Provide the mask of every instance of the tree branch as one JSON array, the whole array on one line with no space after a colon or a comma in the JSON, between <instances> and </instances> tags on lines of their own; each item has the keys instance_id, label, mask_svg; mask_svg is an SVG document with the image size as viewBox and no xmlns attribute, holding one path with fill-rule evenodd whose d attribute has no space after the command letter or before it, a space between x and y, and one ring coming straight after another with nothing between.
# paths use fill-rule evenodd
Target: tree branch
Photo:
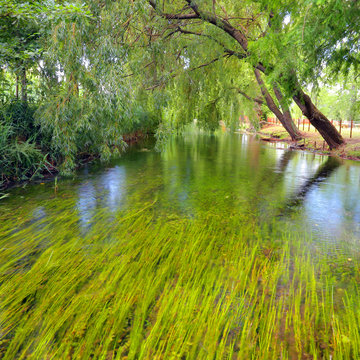
<instances>
[{"instance_id":1,"label":"tree branch","mask_svg":"<svg viewBox=\"0 0 360 360\"><path fill-rule=\"evenodd\" d=\"M151 61L151 62L145 65L141 70L143 70L150 66L150 65L154 64L155 61ZM122 76L121 77L121 78L125 78L130 77L136 74L135 72Z\"/></svg>"},{"instance_id":2,"label":"tree branch","mask_svg":"<svg viewBox=\"0 0 360 360\"><path fill-rule=\"evenodd\" d=\"M194 19L198 19L199 17L196 13L184 14L178 13L180 14L172 14L161 12L156 6L156 4L154 0L149 0L149 3L153 9L163 17L166 19L170 20L172 19L181 20Z\"/></svg>"},{"instance_id":3,"label":"tree branch","mask_svg":"<svg viewBox=\"0 0 360 360\"><path fill-rule=\"evenodd\" d=\"M206 34L194 32L182 29L183 28L178 27L178 32L185 34L188 34L192 35L205 37L210 39L215 42L223 48L227 54L236 56L237 57L240 59L242 59L246 57L247 55L243 53L239 53L227 48L224 44L219 41L211 36Z\"/></svg>"},{"instance_id":4,"label":"tree branch","mask_svg":"<svg viewBox=\"0 0 360 360\"><path fill-rule=\"evenodd\" d=\"M203 64L195 67L188 70L188 72L192 72L193 71L212 64L217 61L223 58L231 56L231 54L226 53L219 57L215 58L209 62Z\"/></svg>"},{"instance_id":5,"label":"tree branch","mask_svg":"<svg viewBox=\"0 0 360 360\"><path fill-rule=\"evenodd\" d=\"M233 54L231 54L226 53L221 56L215 58L208 62L192 68L188 69L185 73L188 73L196 70L210 65L224 58L231 56ZM168 79L164 79L166 80L162 82L161 81L158 83L150 87L144 89L147 90L152 90L165 84L165 83ZM170 79L173 78L174 78L179 75L179 72L169 76L169 80Z\"/></svg>"},{"instance_id":6,"label":"tree branch","mask_svg":"<svg viewBox=\"0 0 360 360\"><path fill-rule=\"evenodd\" d=\"M236 87L232 88L230 88L235 90L240 94L244 96L244 97L250 101L252 101L258 103L259 105L263 105L264 101L258 98L255 98L251 97L244 92L240 89Z\"/></svg>"},{"instance_id":7,"label":"tree branch","mask_svg":"<svg viewBox=\"0 0 360 360\"><path fill-rule=\"evenodd\" d=\"M209 13L201 11L197 5L191 0L185 0L189 5L198 16L200 18L207 22L212 24L222 29L237 41L241 46L246 53L248 46L246 36L233 26L226 20L219 17L214 16Z\"/></svg>"}]
</instances>

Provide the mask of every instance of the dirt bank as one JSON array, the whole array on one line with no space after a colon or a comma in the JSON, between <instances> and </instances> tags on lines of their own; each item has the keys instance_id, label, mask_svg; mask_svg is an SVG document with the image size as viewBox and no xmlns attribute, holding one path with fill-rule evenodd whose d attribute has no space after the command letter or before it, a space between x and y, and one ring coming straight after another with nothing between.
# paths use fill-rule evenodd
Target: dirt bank
<instances>
[{"instance_id":1,"label":"dirt bank","mask_svg":"<svg viewBox=\"0 0 360 360\"><path fill-rule=\"evenodd\" d=\"M328 146L322 138L319 133L313 130L307 131L301 131L303 136L303 140L294 143L282 126L274 124L267 124L257 133L263 141L276 141L289 143L295 149L311 151L312 152L334 156L338 156L345 159L355 160L360 161L360 134L354 133L352 138L348 138L347 133L343 134L346 143L337 149L331 151Z\"/></svg>"}]
</instances>

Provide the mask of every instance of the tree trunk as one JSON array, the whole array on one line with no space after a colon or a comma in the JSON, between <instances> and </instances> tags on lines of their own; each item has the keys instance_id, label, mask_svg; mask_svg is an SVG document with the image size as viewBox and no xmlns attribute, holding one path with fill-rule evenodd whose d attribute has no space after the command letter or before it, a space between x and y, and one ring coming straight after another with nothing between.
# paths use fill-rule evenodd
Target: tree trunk
<instances>
[{"instance_id":1,"label":"tree trunk","mask_svg":"<svg viewBox=\"0 0 360 360\"><path fill-rule=\"evenodd\" d=\"M71 73L69 79L69 93L71 93L75 96L78 97L79 95L79 87L78 83L73 75L73 73Z\"/></svg>"},{"instance_id":2,"label":"tree trunk","mask_svg":"<svg viewBox=\"0 0 360 360\"><path fill-rule=\"evenodd\" d=\"M21 98L24 103L28 102L27 101L27 84L26 71L25 66L22 70L22 81L21 94Z\"/></svg>"},{"instance_id":3,"label":"tree trunk","mask_svg":"<svg viewBox=\"0 0 360 360\"><path fill-rule=\"evenodd\" d=\"M255 69L254 71L256 78L261 90L261 92L269 108L276 116L294 141L301 139L301 135L294 131L294 127L296 128L291 118L290 119L286 119L275 103L267 89L261 77L261 75L258 69Z\"/></svg>"},{"instance_id":4,"label":"tree trunk","mask_svg":"<svg viewBox=\"0 0 360 360\"><path fill-rule=\"evenodd\" d=\"M313 126L318 130L331 149L335 148L344 143L344 140L334 126L330 122L316 107L312 102L309 96L305 94L298 85L294 92L293 99ZM238 42L244 51L242 58L248 57L248 43L246 35L231 25L228 21L210 13L205 11L201 11L196 3L191 0L186 0L189 6L194 12L190 14L165 14L160 11L160 15L167 19L189 20L198 18L221 29ZM281 112L277 107L262 81L259 71L266 72L266 68L259 62L255 67L255 74L263 95L269 108L278 118L292 138L296 141L297 135L288 119L286 120ZM158 12L159 11L154 0L148 0L151 6ZM281 74L278 79L281 80Z\"/></svg>"},{"instance_id":5,"label":"tree trunk","mask_svg":"<svg viewBox=\"0 0 360 360\"><path fill-rule=\"evenodd\" d=\"M19 77L20 76L16 75L16 79L15 92L15 96L18 101L19 95Z\"/></svg>"},{"instance_id":6,"label":"tree trunk","mask_svg":"<svg viewBox=\"0 0 360 360\"><path fill-rule=\"evenodd\" d=\"M283 115L285 119L285 120L291 127L293 131L296 135L296 140L301 140L302 136L299 130L292 119L290 110L286 102L285 101L283 96L277 84L276 83L273 87L273 88L275 95L278 100L283 111Z\"/></svg>"},{"instance_id":7,"label":"tree trunk","mask_svg":"<svg viewBox=\"0 0 360 360\"><path fill-rule=\"evenodd\" d=\"M327 143L330 149L336 148L345 143L344 139L337 130L331 123L316 107L312 102L310 97L306 94L298 87L293 98L295 102L299 107L302 111L303 115L307 117L312 125L316 128Z\"/></svg>"}]
</instances>

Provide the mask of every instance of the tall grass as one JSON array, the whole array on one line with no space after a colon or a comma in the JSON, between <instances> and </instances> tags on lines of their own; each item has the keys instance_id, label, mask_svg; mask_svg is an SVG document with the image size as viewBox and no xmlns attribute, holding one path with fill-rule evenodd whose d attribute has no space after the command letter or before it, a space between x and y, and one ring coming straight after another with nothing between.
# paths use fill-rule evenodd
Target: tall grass
<instances>
[{"instance_id":1,"label":"tall grass","mask_svg":"<svg viewBox=\"0 0 360 360\"><path fill-rule=\"evenodd\" d=\"M47 168L46 153L45 155L40 147L39 138L39 130L35 127L33 116L34 110L33 106L25 104L19 101L15 101L8 104L2 104L0 111L0 173L2 184L16 180L16 181L28 179L39 174L43 170Z\"/></svg>"},{"instance_id":2,"label":"tall grass","mask_svg":"<svg viewBox=\"0 0 360 360\"><path fill-rule=\"evenodd\" d=\"M47 215L34 223L25 206L16 218L4 213L0 229L1 249L0 274L0 332L1 336L0 357L5 359L268 359L354 359L360 356L360 317L358 295L359 265L356 259L350 259L332 249L314 245L311 238L304 239L302 235L282 230L274 223L271 230L258 224L252 215L235 216L204 212L193 219L169 216L156 207L155 201L144 204L142 208L116 214L101 209L92 219L90 228L84 233L72 200L60 196L42 205ZM330 249L337 255L336 266L329 258Z\"/></svg>"}]
</instances>

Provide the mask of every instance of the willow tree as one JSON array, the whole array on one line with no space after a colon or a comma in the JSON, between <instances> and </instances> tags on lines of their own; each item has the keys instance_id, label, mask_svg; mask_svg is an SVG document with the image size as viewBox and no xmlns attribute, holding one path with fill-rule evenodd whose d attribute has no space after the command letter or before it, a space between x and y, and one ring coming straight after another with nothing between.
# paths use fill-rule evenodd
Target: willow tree
<instances>
[{"instance_id":1,"label":"willow tree","mask_svg":"<svg viewBox=\"0 0 360 360\"><path fill-rule=\"evenodd\" d=\"M153 127L157 120L136 105L137 99L148 108L152 105L136 85L134 86L128 61L130 57L129 47L123 39L127 30L126 21L134 7L120 3L92 0L87 2L84 11L67 17L57 18L50 24L50 35L43 38L42 46L45 50L42 59L42 87L43 95L37 114L38 122L51 139L52 151L57 154L63 173L69 173L76 167L79 155L100 155L101 159L106 160L113 156L117 156L126 145L122 136L140 128Z\"/></svg>"},{"instance_id":2,"label":"willow tree","mask_svg":"<svg viewBox=\"0 0 360 360\"><path fill-rule=\"evenodd\" d=\"M188 43L192 41L197 46L201 43L206 42L208 63L215 59L210 57L213 49L222 49L224 56L232 56L242 61L251 64L264 99L269 107L277 116L291 136L296 139L300 135L291 119L288 106L290 97L294 100L304 114L323 137L331 148L335 148L345 141L328 119L317 108L311 99L304 91L303 73L306 68L306 59L304 55L307 44L298 43L292 44L292 38L297 39L302 36L299 25L312 10L289 2L252 1L236 2L225 1L221 2L201 0L203 1L179 0L170 2L149 0L148 3L156 16L152 19L156 25L158 37L164 40L186 38ZM316 9L328 6L327 2L321 1L317 5L313 5ZM326 32L322 32L317 37L326 42ZM287 17L294 19L287 25L283 20ZM290 43L288 50L292 55L287 54L286 43ZM341 36L339 32L335 37L341 42ZM283 59L289 60L291 58L292 62L284 63ZM344 6L350 2L343 0ZM271 90L265 84L271 84ZM275 94L275 100L270 90ZM190 56L188 47L187 56ZM330 45L329 51L333 50Z\"/></svg>"},{"instance_id":3,"label":"willow tree","mask_svg":"<svg viewBox=\"0 0 360 360\"><path fill-rule=\"evenodd\" d=\"M31 70L36 72L38 64L45 50L42 43L42 39L48 35L49 27L50 22L58 21L60 18L64 20L79 15L85 15L85 8L82 4L70 3L63 4L59 2L51 2L16 0L0 0L0 64L9 71L14 73L16 77L16 87L15 94L16 98L21 97L22 102L27 102L27 87L28 81L27 76L27 72Z\"/></svg>"},{"instance_id":4,"label":"willow tree","mask_svg":"<svg viewBox=\"0 0 360 360\"><path fill-rule=\"evenodd\" d=\"M176 130L181 129L187 124L196 119L201 128L212 130L218 129L220 119L229 127L234 129L238 127L240 115L251 114L252 124L256 127L259 122L258 118L263 101L258 98L260 91L246 63L239 64L234 57L226 57L209 63L201 63L201 49L190 49L188 44L186 48L191 54L186 54L186 61L180 60L176 64L176 56L168 55L162 70L154 89L153 94L164 93L166 97L162 118L164 125Z\"/></svg>"},{"instance_id":5,"label":"willow tree","mask_svg":"<svg viewBox=\"0 0 360 360\"><path fill-rule=\"evenodd\" d=\"M290 0L272 1L262 0L263 9L270 9L270 32L254 43L251 50L264 60L264 64L269 76L274 79L278 79L289 97L292 97L303 113L319 131L332 149L344 141L338 133L329 123L326 118L314 104L310 97L301 90L309 84L314 88L330 79L339 81L340 72L347 74L351 68L357 69L360 59L359 55L360 11L360 5L358 1L338 0L320 0L315 2L303 0L294 2ZM271 49L264 55L263 49Z\"/></svg>"},{"instance_id":6,"label":"willow tree","mask_svg":"<svg viewBox=\"0 0 360 360\"><path fill-rule=\"evenodd\" d=\"M40 27L36 20L40 12L40 7L38 2L29 3L18 1L1 1L0 20L0 61L2 66L6 66L11 72L15 74L16 79L15 86L15 95L18 100L19 96L25 104L28 97L27 86L28 82L27 77L27 72L34 64L39 56L40 48L39 39Z\"/></svg>"},{"instance_id":7,"label":"willow tree","mask_svg":"<svg viewBox=\"0 0 360 360\"><path fill-rule=\"evenodd\" d=\"M139 49L131 55L126 37L131 35L127 20L134 10L134 4L91 0L85 3L75 0L70 2L56 1L49 2L18 0L0 0L0 56L2 75L11 71L17 73L20 68L23 81L22 96L25 104L27 99L27 75L30 69L37 83L36 104L32 103L32 108L37 108L35 126L41 129L40 135L36 137L36 146L44 151L44 156L52 160L65 173L70 173L77 165L81 156L99 156L105 160L113 155L117 155L126 145L123 139L123 135L139 129L146 130L157 125L158 119L154 114L163 102L161 93L154 97L134 82L131 69L137 62L136 58L143 60L149 51ZM0 88L4 87L6 76L0 76ZM31 125L35 122L31 113ZM29 137L33 137L34 133L30 132ZM131 58L132 66L128 65ZM20 134L14 133L14 138Z\"/></svg>"}]
</instances>

